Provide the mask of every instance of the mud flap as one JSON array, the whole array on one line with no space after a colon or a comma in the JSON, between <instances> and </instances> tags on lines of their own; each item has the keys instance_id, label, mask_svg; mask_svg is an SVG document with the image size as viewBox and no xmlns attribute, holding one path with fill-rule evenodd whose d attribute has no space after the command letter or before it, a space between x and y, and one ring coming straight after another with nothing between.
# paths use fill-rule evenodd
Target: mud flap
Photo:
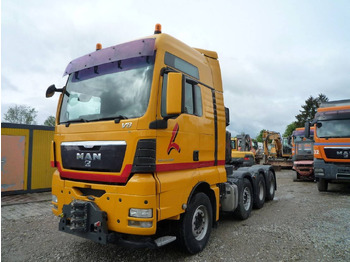
<instances>
[{"instance_id":1,"label":"mud flap","mask_svg":"<svg viewBox=\"0 0 350 262\"><path fill-rule=\"evenodd\" d=\"M86 201L80 201L75 200L71 204L63 206L63 213L59 223L59 231L61 231L81 237L86 238L101 244L107 244L108 240L107 216L106 212L100 210L98 206L95 203Z\"/></svg>"}]
</instances>

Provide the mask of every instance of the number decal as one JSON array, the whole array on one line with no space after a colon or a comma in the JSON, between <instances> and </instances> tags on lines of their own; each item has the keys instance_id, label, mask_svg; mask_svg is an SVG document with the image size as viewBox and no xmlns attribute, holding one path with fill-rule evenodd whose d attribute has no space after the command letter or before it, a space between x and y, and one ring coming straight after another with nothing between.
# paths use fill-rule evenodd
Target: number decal
<instances>
[{"instance_id":1,"label":"number decal","mask_svg":"<svg viewBox=\"0 0 350 262\"><path fill-rule=\"evenodd\" d=\"M127 123L122 123L122 128L131 128L132 124L132 122L125 122Z\"/></svg>"}]
</instances>

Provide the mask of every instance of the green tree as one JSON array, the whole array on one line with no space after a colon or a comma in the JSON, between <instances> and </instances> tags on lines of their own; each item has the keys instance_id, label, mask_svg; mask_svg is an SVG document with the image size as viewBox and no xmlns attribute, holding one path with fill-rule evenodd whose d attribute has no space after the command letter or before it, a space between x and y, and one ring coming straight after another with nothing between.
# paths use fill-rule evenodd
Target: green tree
<instances>
[{"instance_id":1,"label":"green tree","mask_svg":"<svg viewBox=\"0 0 350 262\"><path fill-rule=\"evenodd\" d=\"M37 111L35 109L25 105L15 105L14 107L10 107L7 111L4 116L4 120L7 122L11 123L24 124L33 125L31 124L36 124Z\"/></svg>"},{"instance_id":2,"label":"green tree","mask_svg":"<svg viewBox=\"0 0 350 262\"><path fill-rule=\"evenodd\" d=\"M49 126L55 126L55 117L54 116L50 116L45 120L44 125Z\"/></svg>"},{"instance_id":3,"label":"green tree","mask_svg":"<svg viewBox=\"0 0 350 262\"><path fill-rule=\"evenodd\" d=\"M285 131L283 135L283 137L287 137L291 135L292 135L293 131L297 128L296 122L293 122L287 126Z\"/></svg>"},{"instance_id":4,"label":"green tree","mask_svg":"<svg viewBox=\"0 0 350 262\"><path fill-rule=\"evenodd\" d=\"M263 129L262 129L258 135L257 135L255 139L256 139L257 142L263 142L263 138L262 138L264 130L265 131L267 130Z\"/></svg>"},{"instance_id":5,"label":"green tree","mask_svg":"<svg viewBox=\"0 0 350 262\"><path fill-rule=\"evenodd\" d=\"M297 120L296 123L296 127L304 127L306 121L311 120L314 118L318 108L322 102L326 102L329 100L326 95L322 94L319 94L317 98L314 98L311 96L305 101L305 105L302 106L302 110L298 110L301 112L296 116L295 116Z\"/></svg>"}]
</instances>

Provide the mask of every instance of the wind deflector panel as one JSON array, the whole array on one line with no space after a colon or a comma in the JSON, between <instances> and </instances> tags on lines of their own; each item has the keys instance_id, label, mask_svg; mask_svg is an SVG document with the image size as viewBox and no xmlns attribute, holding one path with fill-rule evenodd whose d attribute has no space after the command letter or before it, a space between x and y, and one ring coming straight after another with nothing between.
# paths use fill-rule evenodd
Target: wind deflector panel
<instances>
[{"instance_id":1,"label":"wind deflector panel","mask_svg":"<svg viewBox=\"0 0 350 262\"><path fill-rule=\"evenodd\" d=\"M126 141L80 141L78 142L65 142L61 143L61 148L62 162L63 168L67 169L76 170L94 171L107 172L120 172L123 162L125 154L126 148Z\"/></svg>"},{"instance_id":2,"label":"wind deflector panel","mask_svg":"<svg viewBox=\"0 0 350 262\"><path fill-rule=\"evenodd\" d=\"M156 140L154 139L142 139L138 141L138 142L136 150L132 169L131 173L137 173L135 172L142 173L155 172L156 168L155 161L156 163Z\"/></svg>"},{"instance_id":3,"label":"wind deflector panel","mask_svg":"<svg viewBox=\"0 0 350 262\"><path fill-rule=\"evenodd\" d=\"M149 39L145 39L137 40L113 46L96 51L89 54L76 59L70 62L67 67L65 71L63 76L79 71L83 69L89 68L107 63L112 62L123 60L136 57L147 56L154 56L155 40L154 38L149 38Z\"/></svg>"}]
</instances>

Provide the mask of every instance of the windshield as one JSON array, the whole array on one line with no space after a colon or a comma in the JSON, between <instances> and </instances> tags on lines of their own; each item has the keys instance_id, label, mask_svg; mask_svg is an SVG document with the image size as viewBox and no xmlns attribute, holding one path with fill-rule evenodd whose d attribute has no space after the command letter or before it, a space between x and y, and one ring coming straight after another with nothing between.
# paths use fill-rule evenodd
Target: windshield
<instances>
[{"instance_id":1,"label":"windshield","mask_svg":"<svg viewBox=\"0 0 350 262\"><path fill-rule=\"evenodd\" d=\"M335 138L350 137L350 119L339 119L339 120L319 121L317 123L317 136L321 138Z\"/></svg>"},{"instance_id":2,"label":"windshield","mask_svg":"<svg viewBox=\"0 0 350 262\"><path fill-rule=\"evenodd\" d=\"M302 130L293 131L292 138L293 136L293 142L297 142L304 141L306 137L305 138L305 133L304 129ZM311 129L310 127L310 138L309 136L308 140L313 140L314 132L313 126Z\"/></svg>"},{"instance_id":3,"label":"windshield","mask_svg":"<svg viewBox=\"0 0 350 262\"><path fill-rule=\"evenodd\" d=\"M147 109L149 100L153 73L154 57L138 57L111 63L105 64L82 70L78 72L72 73L69 77L63 99L60 115L60 123L97 121L100 120L136 118L143 116Z\"/></svg>"},{"instance_id":4,"label":"windshield","mask_svg":"<svg viewBox=\"0 0 350 262\"><path fill-rule=\"evenodd\" d=\"M231 140L231 145L232 149L236 149L236 141L235 140Z\"/></svg>"}]
</instances>

